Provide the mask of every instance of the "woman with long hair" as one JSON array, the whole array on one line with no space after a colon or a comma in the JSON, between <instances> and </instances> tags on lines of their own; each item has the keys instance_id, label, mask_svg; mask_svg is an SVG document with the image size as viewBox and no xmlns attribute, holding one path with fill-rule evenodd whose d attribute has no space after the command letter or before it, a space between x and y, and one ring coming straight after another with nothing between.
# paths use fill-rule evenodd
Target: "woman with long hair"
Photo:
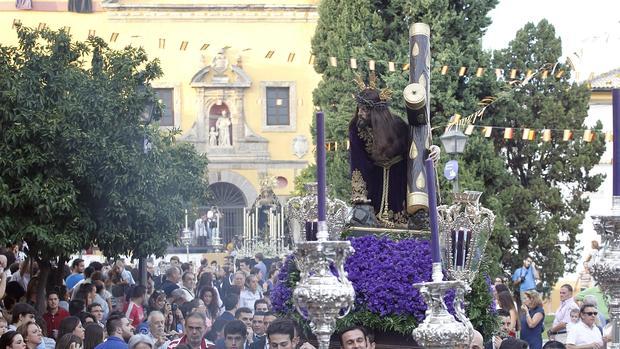
<instances>
[{"instance_id":1,"label":"woman with long hair","mask_svg":"<svg viewBox=\"0 0 620 349\"><path fill-rule=\"evenodd\" d=\"M42 342L42 335L41 330L37 324L33 321L29 321L24 324L20 326L17 330L21 335L28 349L34 349L38 347Z\"/></svg>"},{"instance_id":2,"label":"woman with long hair","mask_svg":"<svg viewBox=\"0 0 620 349\"><path fill-rule=\"evenodd\" d=\"M220 315L221 311L220 304L219 306L220 301L219 296L215 288L210 286L205 286L200 288L198 294L198 298L204 302L207 311L206 313L207 317L213 321Z\"/></svg>"},{"instance_id":3,"label":"woman with long hair","mask_svg":"<svg viewBox=\"0 0 620 349\"><path fill-rule=\"evenodd\" d=\"M519 315L513 300L512 295L509 291L503 291L498 293L497 298L499 307L509 312L511 325L510 326L512 332L511 336L515 337L515 332L519 330Z\"/></svg>"},{"instance_id":4,"label":"woman with long hair","mask_svg":"<svg viewBox=\"0 0 620 349\"><path fill-rule=\"evenodd\" d=\"M166 296L164 292L164 291L159 290L155 290L149 298L148 300L147 311L149 314L153 311L159 311L163 313L165 312Z\"/></svg>"},{"instance_id":5,"label":"woman with long hair","mask_svg":"<svg viewBox=\"0 0 620 349\"><path fill-rule=\"evenodd\" d=\"M523 303L521 307L522 313L520 319L521 332L519 338L529 343L529 349L542 349L542 337L544 318L544 311L542 307L542 301L538 292L534 290L524 291Z\"/></svg>"},{"instance_id":6,"label":"woman with long hair","mask_svg":"<svg viewBox=\"0 0 620 349\"><path fill-rule=\"evenodd\" d=\"M9 331L5 333L0 337L0 349L25 349L26 345L20 333L16 331Z\"/></svg>"},{"instance_id":7,"label":"woman with long hair","mask_svg":"<svg viewBox=\"0 0 620 349\"><path fill-rule=\"evenodd\" d=\"M59 328L58 339L66 334L72 334L77 336L83 340L85 336L85 332L80 319L76 316L70 316L63 319L60 323Z\"/></svg>"},{"instance_id":8,"label":"woman with long hair","mask_svg":"<svg viewBox=\"0 0 620 349\"><path fill-rule=\"evenodd\" d=\"M84 349L93 349L99 344L103 342L104 338L104 333L103 328L99 325L95 323L90 323L86 325L85 330Z\"/></svg>"},{"instance_id":9,"label":"woman with long hair","mask_svg":"<svg viewBox=\"0 0 620 349\"><path fill-rule=\"evenodd\" d=\"M55 349L78 349L82 347L83 343L83 339L77 336L70 333L68 333L59 338L56 344Z\"/></svg>"}]
</instances>

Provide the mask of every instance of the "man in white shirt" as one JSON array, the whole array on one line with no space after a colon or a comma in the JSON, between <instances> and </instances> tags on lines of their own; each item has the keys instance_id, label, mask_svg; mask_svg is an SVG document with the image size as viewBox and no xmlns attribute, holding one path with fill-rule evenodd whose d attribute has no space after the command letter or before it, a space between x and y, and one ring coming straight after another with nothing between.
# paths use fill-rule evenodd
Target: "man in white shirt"
<instances>
[{"instance_id":1,"label":"man in white shirt","mask_svg":"<svg viewBox=\"0 0 620 349\"><path fill-rule=\"evenodd\" d=\"M206 246L207 236L208 236L207 231L207 216L206 212L203 212L201 216L195 222L195 230L196 242L197 240L199 246Z\"/></svg>"},{"instance_id":2,"label":"man in white shirt","mask_svg":"<svg viewBox=\"0 0 620 349\"><path fill-rule=\"evenodd\" d=\"M548 332L548 335L551 339L554 335L554 339L562 343L566 343L567 332L566 325L571 322L571 318L570 314L572 309L579 309L579 307L573 299L573 289L571 285L567 284L561 286L560 291L560 299L561 301L560 306L555 313L555 318L551 327Z\"/></svg>"},{"instance_id":3,"label":"man in white shirt","mask_svg":"<svg viewBox=\"0 0 620 349\"><path fill-rule=\"evenodd\" d=\"M580 310L581 321L570 327L567 335L566 344L567 349L600 349L604 348L604 341L601 332L595 323L598 313L597 308L591 305L583 304Z\"/></svg>"},{"instance_id":4,"label":"man in white shirt","mask_svg":"<svg viewBox=\"0 0 620 349\"><path fill-rule=\"evenodd\" d=\"M182 279L182 285L181 289L182 289L185 295L185 300L188 302L192 301L195 297L194 289L196 284L195 277L193 273L188 271L183 274Z\"/></svg>"}]
</instances>

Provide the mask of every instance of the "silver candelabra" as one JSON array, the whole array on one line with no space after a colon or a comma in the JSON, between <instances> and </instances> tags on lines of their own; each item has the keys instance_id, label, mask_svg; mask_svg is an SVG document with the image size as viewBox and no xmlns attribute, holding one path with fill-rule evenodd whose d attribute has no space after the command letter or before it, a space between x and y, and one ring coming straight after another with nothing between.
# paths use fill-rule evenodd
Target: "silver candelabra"
<instances>
[{"instance_id":1,"label":"silver candelabra","mask_svg":"<svg viewBox=\"0 0 620 349\"><path fill-rule=\"evenodd\" d=\"M593 217L595 230L601 235L602 247L597 260L593 261L592 270L592 275L598 283L601 289L607 297L610 320L612 327L612 340L606 344L609 349L620 349L620 197L614 195L613 202L613 208L611 214Z\"/></svg>"},{"instance_id":2,"label":"silver candelabra","mask_svg":"<svg viewBox=\"0 0 620 349\"><path fill-rule=\"evenodd\" d=\"M320 349L328 349L331 336L335 329L336 320L346 315L353 307L355 296L354 290L344 269L344 264L347 256L354 251L349 241L329 241L327 229L325 222L319 222L317 241L307 241L297 243L297 249L295 253L295 260L300 273L300 279L293 292L293 300L298 312L309 320L311 329L317 338ZM332 272L332 266L337 273Z\"/></svg>"}]
</instances>

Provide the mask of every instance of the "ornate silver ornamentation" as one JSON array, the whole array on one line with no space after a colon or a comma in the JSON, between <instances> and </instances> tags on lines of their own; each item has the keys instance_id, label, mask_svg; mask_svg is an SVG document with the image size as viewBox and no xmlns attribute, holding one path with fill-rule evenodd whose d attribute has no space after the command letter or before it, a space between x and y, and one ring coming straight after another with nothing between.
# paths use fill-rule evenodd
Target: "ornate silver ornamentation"
<instances>
[{"instance_id":1,"label":"ornate silver ornamentation","mask_svg":"<svg viewBox=\"0 0 620 349\"><path fill-rule=\"evenodd\" d=\"M486 246L493 228L495 216L491 210L480 206L479 199L482 193L474 191L468 191L461 193L454 193L454 202L451 206L444 205L437 207L439 220L441 253L443 268L447 271L447 275L450 280L460 280L469 285L477 274L483 257Z\"/></svg>"},{"instance_id":2,"label":"ornate silver ornamentation","mask_svg":"<svg viewBox=\"0 0 620 349\"><path fill-rule=\"evenodd\" d=\"M353 308L355 293L344 269L344 263L347 256L354 251L349 241L319 241L298 242L295 254L295 260L300 273L300 279L293 293L293 299L298 312L309 320L312 331L318 339L319 349L328 349L331 336L335 329L336 320L346 315ZM332 273L330 269L331 263L336 269L338 277Z\"/></svg>"},{"instance_id":3,"label":"ornate silver ornamentation","mask_svg":"<svg viewBox=\"0 0 620 349\"><path fill-rule=\"evenodd\" d=\"M306 222L316 221L318 213L317 183L307 183L305 187L308 194L304 196L291 197L287 202L288 222L290 231L303 230ZM327 228L330 240L336 240L340 239L340 234L343 230L345 226L347 217L350 207L344 201L337 199L332 199L328 197L326 202ZM300 235L301 241L305 240L305 233Z\"/></svg>"},{"instance_id":4,"label":"ornate silver ornamentation","mask_svg":"<svg viewBox=\"0 0 620 349\"><path fill-rule=\"evenodd\" d=\"M602 241L602 248L597 259L593 261L592 270L592 275L598 283L601 289L607 297L609 313L612 326L612 341L607 343L607 348L612 349L620 349L620 201L618 197L613 197L613 210L611 214L606 216L593 216L595 230L601 235Z\"/></svg>"}]
</instances>

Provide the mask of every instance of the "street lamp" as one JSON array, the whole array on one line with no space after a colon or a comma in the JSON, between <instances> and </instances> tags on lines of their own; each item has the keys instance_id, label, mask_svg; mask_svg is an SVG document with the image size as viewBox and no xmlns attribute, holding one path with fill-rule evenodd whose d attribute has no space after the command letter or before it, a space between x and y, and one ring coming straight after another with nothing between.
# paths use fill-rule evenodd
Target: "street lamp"
<instances>
[{"instance_id":1,"label":"street lamp","mask_svg":"<svg viewBox=\"0 0 620 349\"><path fill-rule=\"evenodd\" d=\"M444 147L446 151L452 158L458 155L463 153L468 137L460 130L458 126L449 128L441 137L440 135L440 140ZM454 180L453 192L459 192L458 174L457 170Z\"/></svg>"}]
</instances>

